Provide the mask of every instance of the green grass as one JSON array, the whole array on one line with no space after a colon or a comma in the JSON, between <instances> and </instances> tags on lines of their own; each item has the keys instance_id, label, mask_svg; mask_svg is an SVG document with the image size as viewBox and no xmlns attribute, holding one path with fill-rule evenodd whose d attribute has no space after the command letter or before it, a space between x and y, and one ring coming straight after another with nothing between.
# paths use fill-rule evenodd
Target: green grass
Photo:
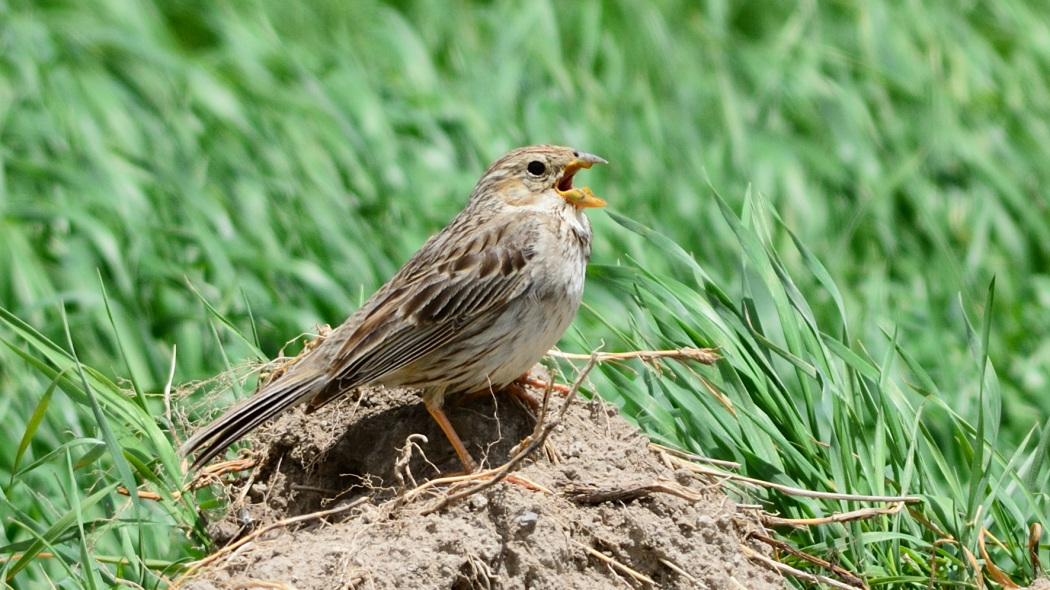
<instances>
[{"instance_id":1,"label":"green grass","mask_svg":"<svg viewBox=\"0 0 1050 590\"><path fill-rule=\"evenodd\" d=\"M653 2L278 2L108 2L0 2L0 357L0 555L0 574L14 587L112 585L118 577L155 588L203 543L193 506L183 501L133 502L113 490L136 481L162 493L180 485L163 402L175 345L174 385L201 380L278 349L316 323L339 323L459 208L485 165L513 146L545 141L569 144L605 156L612 164L579 177L612 205L592 216L597 234L585 308L563 345L576 350L721 345L727 359L715 368L604 364L593 385L656 439L742 464L747 474L817 490L919 494L926 500L915 514L785 533L793 545L865 574L872 585L926 587L935 556L938 580L974 585L962 548L975 552L980 525L1008 544L991 557L1019 583L1032 576L1023 541L1032 522L1047 526L1050 354L1050 214L1045 186L1050 186L1050 32L1038 2L784 3L772 6ZM788 516L820 515L857 506L768 495L762 499ZM733 413L710 393L709 385L731 402Z\"/></svg>"}]
</instances>

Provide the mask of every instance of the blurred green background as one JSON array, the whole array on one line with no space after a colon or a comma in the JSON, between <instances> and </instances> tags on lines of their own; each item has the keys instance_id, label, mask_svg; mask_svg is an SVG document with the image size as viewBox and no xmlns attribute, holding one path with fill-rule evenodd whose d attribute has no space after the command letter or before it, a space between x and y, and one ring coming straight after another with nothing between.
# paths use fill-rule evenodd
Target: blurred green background
<instances>
[{"instance_id":1,"label":"blurred green background","mask_svg":"<svg viewBox=\"0 0 1050 590\"><path fill-rule=\"evenodd\" d=\"M716 219L711 188L738 205L747 187L765 195L838 281L862 340L878 348L880 330L899 326L901 339L965 404L968 383L953 383L964 347L958 306L976 306L993 275L998 278L994 352L1014 420L1026 422L1048 413L1050 218L1045 191L1050 175L1050 30L1026 3L782 3L578 2L566 7L547 2L250 2L8 3L2 7L2 211L0 301L23 319L57 334L57 302L66 301L83 360L105 368L116 356L97 273L111 297L136 375L154 391L166 380L171 344L180 346L176 382L207 376L223 366L194 288L232 318L246 318L251 306L267 354L316 323L338 323L458 210L486 164L514 146L543 142L572 145L604 155L612 165L580 176L619 211L660 230L693 253L725 290L739 284L733 242ZM627 255L661 269L661 253L641 246L596 213L595 263L612 263Z\"/></svg>"},{"instance_id":2,"label":"blurred green background","mask_svg":"<svg viewBox=\"0 0 1050 590\"><path fill-rule=\"evenodd\" d=\"M735 299L746 294L739 244L720 215L714 191L740 211L749 191L767 200L784 221L768 235L823 328L880 359L890 347L889 332L926 370L961 415L976 415L979 388L962 316L988 317L992 326L989 348L1002 390L1003 443L1015 443L1050 414L1050 215L1045 187L1050 186L1050 21L1040 1L827 2L495 1L140 2L128 0L0 2L0 305L56 341L66 343L62 306L80 360L115 378L132 378L150 395L164 388L176 344L175 384L210 378L253 353L212 317L203 298L272 356L289 340L321 323L338 324L460 209L486 164L519 144L558 143L597 153L611 162L578 177L616 211L652 227L693 254L714 283ZM47 385L15 352L0 350L0 480L10 473L13 453ZM683 274L664 252L596 211L593 263L610 266L629 260L654 273ZM621 350L627 343L615 333L625 294L591 280L572 342ZM89 412L56 397L28 449L32 458L96 427ZM822 261L841 292L847 323L794 248L788 228ZM982 308L992 278L997 282L994 309Z\"/></svg>"}]
</instances>

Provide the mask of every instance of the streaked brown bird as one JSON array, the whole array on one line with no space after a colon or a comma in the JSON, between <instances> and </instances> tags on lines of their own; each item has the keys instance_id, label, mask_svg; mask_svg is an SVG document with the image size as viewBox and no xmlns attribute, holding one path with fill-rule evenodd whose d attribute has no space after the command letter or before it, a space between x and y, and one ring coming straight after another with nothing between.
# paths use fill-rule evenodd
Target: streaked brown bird
<instances>
[{"instance_id":1,"label":"streaked brown bird","mask_svg":"<svg viewBox=\"0 0 1050 590\"><path fill-rule=\"evenodd\" d=\"M464 210L446 227L431 239L353 315L282 375L196 433L179 450L184 456L200 450L191 468L198 469L262 423L305 401L308 413L366 383L420 388L427 410L440 425L468 472L478 467L442 410L446 394L498 390L527 373L567 330L581 302L586 268L591 249L592 229L583 210L606 205L587 188L573 187L575 173L605 159L566 147L541 145L515 149L493 163L477 183Z\"/></svg>"}]
</instances>

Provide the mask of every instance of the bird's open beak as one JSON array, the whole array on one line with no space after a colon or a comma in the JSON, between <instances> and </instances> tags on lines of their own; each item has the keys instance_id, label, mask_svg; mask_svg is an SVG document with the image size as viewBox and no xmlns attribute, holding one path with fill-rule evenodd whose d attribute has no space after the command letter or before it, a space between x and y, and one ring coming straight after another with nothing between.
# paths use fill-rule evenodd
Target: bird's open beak
<instances>
[{"instance_id":1,"label":"bird's open beak","mask_svg":"<svg viewBox=\"0 0 1050 590\"><path fill-rule=\"evenodd\" d=\"M569 203L579 208L604 207L606 202L593 194L589 188L585 187L577 188L572 186L573 177L580 169L589 169L594 164L606 164L607 160L592 154L579 152L576 158L569 162L554 189Z\"/></svg>"}]
</instances>

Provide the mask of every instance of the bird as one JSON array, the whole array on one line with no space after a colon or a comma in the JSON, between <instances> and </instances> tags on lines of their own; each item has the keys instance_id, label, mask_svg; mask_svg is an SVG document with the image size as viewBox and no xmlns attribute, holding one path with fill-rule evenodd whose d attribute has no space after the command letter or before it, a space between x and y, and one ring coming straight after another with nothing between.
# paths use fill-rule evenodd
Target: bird
<instances>
[{"instance_id":1,"label":"bird","mask_svg":"<svg viewBox=\"0 0 1050 590\"><path fill-rule=\"evenodd\" d=\"M430 238L380 289L343 323L283 373L189 437L179 450L183 458L199 451L189 470L193 473L263 423L304 402L309 413L363 385L403 386L421 390L424 406L444 432L468 474L478 467L442 409L447 395L500 390L526 374L566 332L581 302L593 233L585 210L607 205L588 188L572 186L577 172L608 162L599 156L562 146L536 145L514 149L491 164L476 184L464 209L442 230Z\"/></svg>"}]
</instances>

